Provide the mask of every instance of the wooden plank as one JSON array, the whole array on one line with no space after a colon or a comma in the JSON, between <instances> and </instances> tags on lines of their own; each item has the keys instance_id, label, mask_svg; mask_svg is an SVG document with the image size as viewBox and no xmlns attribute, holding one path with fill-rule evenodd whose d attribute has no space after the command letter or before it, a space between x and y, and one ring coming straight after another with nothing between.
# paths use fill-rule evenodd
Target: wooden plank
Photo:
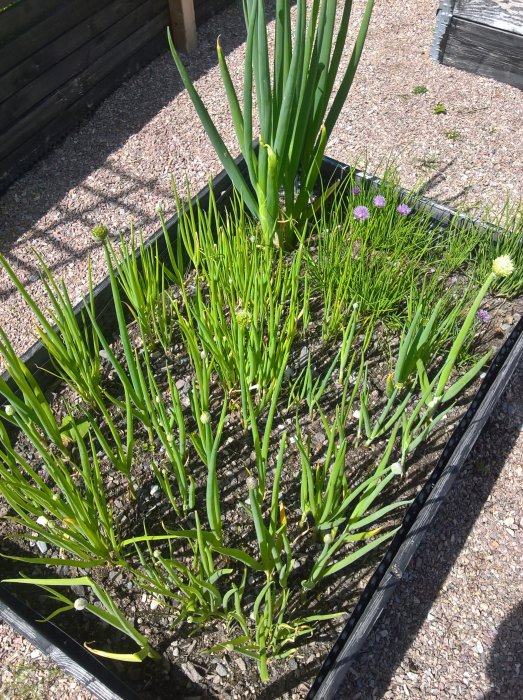
<instances>
[{"instance_id":1,"label":"wooden plank","mask_svg":"<svg viewBox=\"0 0 523 700\"><path fill-rule=\"evenodd\" d=\"M105 75L84 94L76 94L77 100L65 103L58 119L53 119L41 127L39 131L20 144L16 150L6 156L3 152L0 156L0 192L6 189L11 183L64 137L73 128L91 114L94 109L127 79L153 59L164 50L165 22L163 22L159 32L156 26L156 31L146 43L139 46L138 37L134 37L134 45L139 47L135 53L131 53L132 46L126 47L127 57L125 61L119 61L116 67Z\"/></svg>"},{"instance_id":2,"label":"wooden plank","mask_svg":"<svg viewBox=\"0 0 523 700\"><path fill-rule=\"evenodd\" d=\"M19 0L21 1L9 7L0 14L0 47L20 34L35 26L36 23L49 16L62 7L64 0Z\"/></svg>"},{"instance_id":3,"label":"wooden plank","mask_svg":"<svg viewBox=\"0 0 523 700\"><path fill-rule=\"evenodd\" d=\"M453 13L455 17L471 20L491 27L505 30L523 35L523 0L457 0Z\"/></svg>"},{"instance_id":4,"label":"wooden plank","mask_svg":"<svg viewBox=\"0 0 523 700\"><path fill-rule=\"evenodd\" d=\"M100 101L94 88L121 65L125 68L129 60L129 56L133 55L154 36L158 49L157 53L166 48L165 29L168 19L163 12L145 23L122 41L103 54L83 71L50 95L9 129L0 141L1 157L3 161L18 148L23 148L24 143L33 137L38 139L40 132L43 139L50 122L54 122L59 131L66 113L77 101L82 100L84 110L90 110ZM111 88L115 89L118 85L113 83ZM84 98L90 94L90 101Z\"/></svg>"},{"instance_id":5,"label":"wooden plank","mask_svg":"<svg viewBox=\"0 0 523 700\"><path fill-rule=\"evenodd\" d=\"M514 33L489 27L454 17L451 21L443 56L443 64L473 72L514 86L523 90L523 36Z\"/></svg>"},{"instance_id":6,"label":"wooden plank","mask_svg":"<svg viewBox=\"0 0 523 700\"><path fill-rule=\"evenodd\" d=\"M194 0L194 5L196 24L197 26L209 20L214 15L220 12L231 4L232 0Z\"/></svg>"},{"instance_id":7,"label":"wooden plank","mask_svg":"<svg viewBox=\"0 0 523 700\"><path fill-rule=\"evenodd\" d=\"M13 67L17 67L26 59L42 53L42 47L46 47L58 37L67 35L68 30L96 12L107 4L107 0L90 0L88 4L82 0L69 0L66 7L62 6L55 14L44 18L27 31L19 35L12 41L0 47L0 63L3 75L9 73ZM0 99L4 98L1 88L0 90ZM36 61L41 59L36 57Z\"/></svg>"},{"instance_id":8,"label":"wooden plank","mask_svg":"<svg viewBox=\"0 0 523 700\"><path fill-rule=\"evenodd\" d=\"M169 0L170 23L174 44L178 50L188 53L196 49L197 43L195 13L193 0Z\"/></svg>"},{"instance_id":9,"label":"wooden plank","mask_svg":"<svg viewBox=\"0 0 523 700\"><path fill-rule=\"evenodd\" d=\"M91 0L88 5L82 0L84 11L76 14L81 20L53 41L34 53L24 61L14 63L12 70L7 70L0 78L0 103L6 100L15 93L20 91L33 80L37 79L46 81L45 72L73 53L73 51L94 39L106 29L114 24L128 13L143 3L143 0L118 0L107 4L107 0ZM25 34L15 44L23 44ZM53 88L48 83L50 93ZM2 63L2 58L0 53L0 66ZM45 82L42 88L46 86Z\"/></svg>"},{"instance_id":10,"label":"wooden plank","mask_svg":"<svg viewBox=\"0 0 523 700\"><path fill-rule=\"evenodd\" d=\"M39 104L61 86L67 84L76 75L88 73L91 65L108 53L126 37L136 31L140 32L140 28L154 16L161 17L165 27L168 21L164 0L150 0L146 3L141 3L134 9L104 31L95 36L88 42L27 85L0 105L0 129L7 129L25 115L39 123L38 115L41 105ZM7 132L2 141L2 148L10 148L11 132Z\"/></svg>"}]
</instances>

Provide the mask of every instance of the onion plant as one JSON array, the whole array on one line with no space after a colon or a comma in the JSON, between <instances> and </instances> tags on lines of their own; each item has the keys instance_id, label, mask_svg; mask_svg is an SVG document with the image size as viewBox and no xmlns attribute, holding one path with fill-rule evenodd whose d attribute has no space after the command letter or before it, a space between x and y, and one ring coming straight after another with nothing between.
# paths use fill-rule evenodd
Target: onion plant
<instances>
[{"instance_id":1,"label":"onion plant","mask_svg":"<svg viewBox=\"0 0 523 700\"><path fill-rule=\"evenodd\" d=\"M215 369L226 392L240 391L240 377L254 394L257 410L261 411L268 402L284 360L288 355L298 330L299 319L303 316L305 302L300 283L304 246L300 245L292 255L284 255L282 251L260 243L256 237L252 221L246 219L241 202L234 199L230 213L221 218L216 211L214 199L211 194L210 212L215 212L211 217L198 206L180 214L181 235L186 239L188 229L192 238L188 246L188 258L195 272L180 281L181 301L176 307L180 330L194 362L198 362L197 354L204 352L213 360ZM246 414L246 395L242 392L242 408ZM171 264L176 268L177 262L173 253ZM175 278L182 277L179 271Z\"/></svg>"},{"instance_id":2,"label":"onion plant","mask_svg":"<svg viewBox=\"0 0 523 700\"><path fill-rule=\"evenodd\" d=\"M481 371L492 355L491 350L477 360L463 375L458 377L449 385L449 381L455 370L460 353L474 325L478 309L492 284L499 279L507 278L512 274L514 267L511 257L504 255L493 260L492 269L477 294L450 348L439 369L433 373L433 378L429 380L428 371L435 358L435 349L441 348L432 346L434 326L440 310L438 306L424 328L420 326L420 314L416 313L406 334L401 341L394 377L389 376L387 383L388 399L378 418L372 423L368 403L368 393L365 388L361 394L361 408L360 421L364 424L367 437L367 444L386 433L393 426L401 423L402 431L401 459L397 467L403 475L407 458L441 421L451 408L455 399ZM416 388L420 394L409 416L407 408ZM403 384L395 380L407 380L410 376L411 381L408 391L402 393ZM416 377L412 377L415 368Z\"/></svg>"},{"instance_id":3,"label":"onion plant","mask_svg":"<svg viewBox=\"0 0 523 700\"><path fill-rule=\"evenodd\" d=\"M0 393L6 400L3 417L10 423L35 436L35 440L39 440L41 435L64 454L68 455L67 443L68 439L64 434L44 393L33 375L18 356L5 332L0 327L0 354L9 375L14 382L16 388L14 391L4 377L0 375Z\"/></svg>"},{"instance_id":4,"label":"onion plant","mask_svg":"<svg viewBox=\"0 0 523 700\"><path fill-rule=\"evenodd\" d=\"M322 200L310 230L297 232L298 245L291 253L261 238L238 197L222 215L212 194L206 211L192 203L179 215L179 242L166 240L170 266L161 268L156 247L114 251L102 226L93 231L104 247L119 338L112 344L101 330L92 296L86 308L87 323L77 325L65 288L47 271L46 284L57 328L45 324L45 314L23 293L37 317L55 363L63 358L63 375L84 401L53 407L0 328L0 352L12 381L0 377L0 392L6 402L0 410L0 494L9 508L15 536L36 542L40 555L17 558L43 565L95 569L95 579L116 567L165 617L194 631L218 621L225 626L224 638L208 651L236 651L256 661L261 679L268 680L270 661L289 655L323 621L339 614L315 614L314 599L327 578L339 574L390 538L396 530L397 511L407 505L399 478L412 454L445 417L459 395L489 361L489 352L464 371L459 360L472 334L476 314L488 290L511 275L514 266L508 255L499 255L478 291L472 281L463 297L474 295L467 314L447 276L463 263L473 278L468 254L455 242L446 247L434 229L386 188L379 194L350 192L348 215L336 193L328 208ZM128 662L157 657L143 636L128 622L108 593L85 577L68 579L17 579L44 587L61 606L53 615L73 609L90 611L136 641L139 650L133 654L98 653ZM307 82L315 52L324 52L331 3L311 2L314 18L309 48ZM388 340L391 326L402 329L378 388L379 408L374 409L376 366L374 349ZM257 18L264 4L257 0L245 9L258 34L249 38L254 55L263 56L264 26ZM90 587L98 603L69 598L58 589L68 584ZM120 521L115 490L128 483L128 524ZM113 384L91 377L102 349ZM171 321L167 322L171 296L180 339L173 348ZM240 472L230 474L230 449L242 451ZM170 362L173 355L181 360L186 396ZM238 518L231 524L224 508L236 497ZM320 111L321 98L311 92L311 118ZM146 494L149 478L155 482L153 508ZM24 432L20 445L11 440L10 428ZM324 451L316 455L312 439L319 433ZM79 357L78 384L74 385L75 351ZM271 153L263 144L255 168L263 167L262 153ZM159 360L157 345L164 348L168 361ZM37 458L37 467L28 458L26 445ZM300 0L297 10L303 24L305 11ZM308 134L305 128L301 148L306 151ZM354 449L369 450L362 460ZM166 279L177 286L167 291ZM400 268L407 279L397 281ZM159 311L158 297L167 300Z\"/></svg>"},{"instance_id":5,"label":"onion plant","mask_svg":"<svg viewBox=\"0 0 523 700\"><path fill-rule=\"evenodd\" d=\"M41 463L40 469L32 465L23 455L13 448L6 430L0 421L0 493L17 515L10 518L34 534L17 535L30 540L42 542L65 554L60 557L14 557L19 560L45 564L67 565L86 568L121 561L119 550L119 536L114 523L112 511L102 478L100 464L92 435L85 439L72 419L70 429L79 459L74 463L59 452L51 450L41 441L34 439L32 445Z\"/></svg>"},{"instance_id":6,"label":"onion plant","mask_svg":"<svg viewBox=\"0 0 523 700\"><path fill-rule=\"evenodd\" d=\"M281 244L288 235L290 222L297 222L299 230L308 213L310 198L319 175L321 161L329 138L350 90L361 56L375 0L367 0L363 16L350 58L342 73L338 75L345 48L353 0L341 4L333 0L297 0L296 19L292 21L290 0L277 0L274 33L274 56L271 62L266 21L265 1L261 0L244 0L243 6L247 34L242 107L230 75L220 42L217 46L219 65L237 138L248 169L246 178L239 170L195 88L169 35L171 51L179 73L205 129L223 165L251 213L260 221L265 243L270 242L275 235ZM259 130L259 150L254 145L253 87L256 93ZM336 12L340 9L339 25L336 30ZM281 194L285 204L279 204Z\"/></svg>"},{"instance_id":7,"label":"onion plant","mask_svg":"<svg viewBox=\"0 0 523 700\"><path fill-rule=\"evenodd\" d=\"M36 254L42 271L41 278L51 307L49 311L51 320L34 300L4 257L0 255L0 265L7 273L38 321L37 332L40 340L48 352L54 371L68 383L86 402L94 404L100 397L100 364L98 338L89 332L85 312L75 316L74 307L64 282L58 283L40 255ZM89 268L89 307L93 313L94 303L90 265Z\"/></svg>"},{"instance_id":8,"label":"onion plant","mask_svg":"<svg viewBox=\"0 0 523 700\"><path fill-rule=\"evenodd\" d=\"M154 660L160 660L160 655L149 644L146 638L136 630L134 626L125 618L104 588L85 575L81 577L56 579L50 578L39 579L35 578L5 579L4 582L35 585L48 592L51 599L63 605L45 619L50 620L60 613L74 610L78 612L87 611L100 619L104 623L113 627L131 639L139 646L139 651L132 653L119 653L96 649L85 643L85 647L94 654L117 661L140 662L148 657ZM78 597L74 601L64 594L56 590L56 587L71 587L74 586L81 586L90 588L100 604L98 605L90 603L83 597Z\"/></svg>"},{"instance_id":9,"label":"onion plant","mask_svg":"<svg viewBox=\"0 0 523 700\"><path fill-rule=\"evenodd\" d=\"M507 199L500 213L494 214L488 211L485 218L490 224L483 236L483 244L478 247L476 278L481 281L489 272L492 258L502 255L508 255L514 263L514 272L508 277L499 277L493 282L492 289L495 294L512 298L518 296L523 289L523 204L514 205Z\"/></svg>"},{"instance_id":10,"label":"onion plant","mask_svg":"<svg viewBox=\"0 0 523 700\"><path fill-rule=\"evenodd\" d=\"M167 275L158 255L157 245L145 246L141 235L139 245L135 248L135 232L132 226L129 245L121 238L120 251L116 252L109 242L106 243L118 274L118 281L123 291L126 302L138 324L145 343L152 350L158 344L167 352L170 347L174 329L174 316L171 297L167 288Z\"/></svg>"}]
</instances>

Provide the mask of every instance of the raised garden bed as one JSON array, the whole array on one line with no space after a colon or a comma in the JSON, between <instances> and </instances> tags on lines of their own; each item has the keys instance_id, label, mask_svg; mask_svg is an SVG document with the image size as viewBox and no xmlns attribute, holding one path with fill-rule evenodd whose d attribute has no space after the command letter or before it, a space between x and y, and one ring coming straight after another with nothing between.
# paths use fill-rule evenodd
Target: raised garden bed
<instances>
[{"instance_id":1,"label":"raised garden bed","mask_svg":"<svg viewBox=\"0 0 523 700\"><path fill-rule=\"evenodd\" d=\"M521 355L521 321L490 365L480 389L469 390L470 407L451 438L448 427L415 462L423 465L424 471L415 470L410 460L406 478L393 481L396 485L389 494L396 500L415 499L407 511L400 527L384 555L385 541L382 548L370 553L370 562L356 572L334 579L329 602L321 602L315 612L321 614L330 606L352 614L330 654L327 653L341 625L341 620L327 623L327 631L298 650L298 655L269 666L271 679L265 686L256 680L256 665L252 660L233 655L228 648L218 650L216 658L194 653L220 642L212 629L174 643L166 621L170 614L163 596L153 611L150 592L143 596L139 591L123 592L128 581L122 575L111 589L113 597L119 589L128 600L127 617L133 617L137 628L149 628L152 642L164 655L161 662L145 661L139 666L123 667L121 662L108 662L110 671L76 642L72 641L51 623L32 623L36 616L12 599L2 586L2 615L80 679L86 686L103 698L164 697L171 696L176 685L178 696L234 697L236 693L251 693L259 697L330 697L345 671L347 661L353 656L380 613L465 457ZM157 508L158 484L145 472L147 455L141 456L133 467L133 479L137 481L137 499L130 499L120 488L123 482L115 481L109 493L114 502L120 500L119 522L136 510L140 518L147 518L148 533L160 536L163 524L173 530L172 516L162 507L162 519L150 516ZM229 520L224 503L246 500L248 493L245 489L246 465L253 471L251 438L240 435L239 443L231 429L224 428L225 444L220 457L220 470L224 500L222 507L223 521L236 528L238 520ZM309 353L313 360L313 380L325 378L335 354L320 340L321 314L315 317L313 308L309 330L297 337L296 348L289 360L284 399L287 404L291 385L306 366ZM105 281L93 293L92 314L100 323L107 338L114 338L117 330L110 279ZM300 496L293 495L293 479L299 480L300 456L296 448L289 458L291 467L280 483L286 500L284 515L293 528L298 528ZM494 341L498 348L509 331L506 316L511 315L512 325L521 311L516 301L511 310L493 304L490 311L492 318L485 326L490 332L487 345ZM53 377L42 368L51 368L49 357L41 345L36 345L25 357L27 367L49 391L53 387ZM298 412L303 420L300 426L320 451L326 447L321 421L315 425L308 419L302 403ZM384 185L358 174L352 184L363 189L362 198L351 202L350 206L368 204L376 191L384 191ZM283 411L274 427L272 440L278 449L284 428L291 435L295 427L294 406L290 414ZM429 231L443 222L450 224L453 212L427 201L417 201L416 206L429 207L433 218ZM322 173L325 184L350 173L348 167L324 158ZM107 628L88 624L80 629L81 642L93 639L102 647L108 639ZM219 206L223 208L229 200L231 189L227 177L222 174L213 182ZM329 398L324 407L326 415L332 415L332 401L340 403L340 386L333 382L318 401ZM375 360L371 382L385 390L387 361ZM204 480L196 474L196 503L203 521L205 510ZM169 261L169 251L163 230L151 240L158 248L160 259ZM57 618L58 624L72 631L83 617L76 613ZM192 375L187 367L176 375L181 386L173 385L182 394ZM173 245L179 240L178 222L177 217L165 225ZM196 432L208 423L197 410L188 429ZM161 624L165 630L160 634L151 627L157 609L163 610ZM214 426L220 413L211 399L209 423ZM240 414L241 393L235 393L235 408L228 407L227 412ZM209 205L209 191L205 190L197 197L203 209ZM307 571L307 550L301 549L296 556L305 558L297 568ZM441 447L446 443L436 467L429 476L436 458L430 452ZM351 431L364 428L352 410ZM97 581L109 586L113 577L109 570ZM271 453L267 474L272 478L276 454ZM311 680L325 656L325 663L316 682L311 685ZM74 590L74 595L89 598L88 587ZM33 605L43 605L47 615L52 609L33 595ZM384 527L389 531L395 524L386 513ZM318 555L318 545L313 539L306 547ZM254 572L245 589L258 586ZM29 564L24 573L35 578L35 567ZM376 565L378 552L384 557L372 576L371 569ZM450 416L455 420L464 410L456 407ZM138 336L135 323L130 334L134 344ZM115 351L120 358L124 350L116 340ZM56 573L46 572L44 577L65 575L65 569ZM9 568L14 576L21 566L17 563ZM42 544L46 534L41 532L34 539ZM240 526L236 546L246 533ZM378 339L386 338L382 328L376 330ZM252 556L258 556L253 548L247 544L247 552ZM357 603L357 596L362 584L367 584ZM125 641L114 635L120 650ZM384 214L376 204L375 217ZM392 190L385 191L390 206ZM348 228L366 224L362 221L351 224ZM167 551L159 551L159 557L167 558ZM221 391L213 387L211 398ZM111 675L116 669L122 680ZM242 456L242 441L248 446ZM168 505L164 495L159 503ZM230 685L226 685L226 676L230 676ZM313 238L312 251L318 242ZM155 369L160 372L161 359ZM351 252L357 259L358 249ZM46 542L52 553L53 544ZM305 596L303 605L310 605ZM455 221L451 232L457 231ZM8 553L14 552L10 543ZM52 406L59 412L58 403ZM71 401L71 393L65 395Z\"/></svg>"}]
</instances>

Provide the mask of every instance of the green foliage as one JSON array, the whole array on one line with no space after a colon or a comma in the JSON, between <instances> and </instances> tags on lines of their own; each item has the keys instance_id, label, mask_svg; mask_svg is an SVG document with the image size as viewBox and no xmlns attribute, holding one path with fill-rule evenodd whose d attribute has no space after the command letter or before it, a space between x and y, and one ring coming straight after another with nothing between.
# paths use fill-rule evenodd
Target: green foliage
<instances>
[{"instance_id":1,"label":"green foliage","mask_svg":"<svg viewBox=\"0 0 523 700\"><path fill-rule=\"evenodd\" d=\"M512 298L519 296L523 289L523 207L521 202L513 206L507 200L499 213L487 212L485 217L491 222L491 230L492 236L487 233L483 236L482 244L478 251L478 257L476 271L476 276L479 280L483 278L490 272L492 260L502 255L508 255L514 263L514 272L510 276L497 278L493 281L492 288L497 295Z\"/></svg>"},{"instance_id":2,"label":"green foliage","mask_svg":"<svg viewBox=\"0 0 523 700\"><path fill-rule=\"evenodd\" d=\"M223 165L251 213L261 222L264 243L270 243L275 235L281 245L289 236L288 224L295 221L300 228L308 214L310 197L318 177L320 164L330 135L350 90L361 56L375 0L367 0L350 59L341 76L337 78L348 32L352 1L344 4L338 29L334 28L338 3L327 0L314 0L308 7L305 0L298 0L295 24L291 20L291 3L287 0L277 0L274 27L274 62L271 72L264 0L254 0L243 4L247 35L242 108L231 78L219 40L217 46L220 69L238 142L248 168L248 177L243 177L194 87L169 35L171 51L178 70L203 125ZM256 91L259 129L259 150L254 149L253 87ZM280 208L280 192L284 197L284 206Z\"/></svg>"},{"instance_id":3,"label":"green foliage","mask_svg":"<svg viewBox=\"0 0 523 700\"><path fill-rule=\"evenodd\" d=\"M51 404L0 329L0 353L18 391L0 378L0 392L7 402L0 412L0 494L9 506L17 537L39 543L40 555L19 558L42 565L118 569L174 622L195 632L220 620L227 633L209 652L236 651L256 661L261 679L268 680L270 661L288 656L313 633L317 624L336 615L319 613L313 601L327 578L337 576L393 536L398 512L408 504L398 479L417 449L445 417L459 395L488 362L489 354L463 367L460 361L472 334L476 313L489 287L512 285L510 254L520 255L510 235L488 244L484 230L455 218L445 233L409 198L410 214L397 206L404 203L391 176L376 193L367 182L356 195L350 179L319 199L312 221L296 233L297 247L287 252L259 236L259 225L246 215L241 198L233 198L228 210L221 214L212 195L205 211L197 203L183 208L176 194L179 216L177 241L166 239L169 264L161 265L156 246L124 246L118 252L106 238L102 241L117 323L117 340L111 343L102 331L91 294L83 323L77 322L65 288L44 266L47 293L58 326L54 329L4 260L4 267L34 312L53 362L75 397L74 407ZM17 580L42 586L60 606L52 613L86 609L137 642L137 653L94 652L130 662L156 656L144 638L125 618L107 592L89 578ZM159 499L161 518L143 522L142 498L151 483ZM56 589L72 584L88 586L89 598L73 601ZM376 389L376 348L389 348L389 368L383 360ZM230 483L231 447L240 452L234 489ZM369 219L355 220L354 207L367 206ZM21 445L10 440L11 427L24 433ZM502 252L492 271L485 264L493 252ZM27 445L40 465L29 463ZM238 506L231 517L231 497ZM121 503L113 514L116 493Z\"/></svg>"},{"instance_id":4,"label":"green foliage","mask_svg":"<svg viewBox=\"0 0 523 700\"><path fill-rule=\"evenodd\" d=\"M437 103L436 105L435 103L433 110L434 114L438 115L441 114L446 114L447 110L446 106L442 103Z\"/></svg>"},{"instance_id":5,"label":"green foliage","mask_svg":"<svg viewBox=\"0 0 523 700\"><path fill-rule=\"evenodd\" d=\"M420 86L415 86L412 91L413 94L418 95L424 95L428 92L428 88L424 85L418 85Z\"/></svg>"},{"instance_id":6,"label":"green foliage","mask_svg":"<svg viewBox=\"0 0 523 700\"><path fill-rule=\"evenodd\" d=\"M145 246L140 236L139 248L135 247L135 230L131 227L131 239L128 246L121 238L120 252L116 253L112 246L109 247L114 266L118 273L118 279L133 317L137 321L142 336L148 348L153 350L158 343L166 353L171 345L174 329L174 314L172 310L172 301L167 288L166 274L164 265L160 262L156 246Z\"/></svg>"},{"instance_id":7,"label":"green foliage","mask_svg":"<svg viewBox=\"0 0 523 700\"><path fill-rule=\"evenodd\" d=\"M453 129L446 132L445 135L448 139L454 142L455 142L462 139L462 133L455 129Z\"/></svg>"},{"instance_id":8,"label":"green foliage","mask_svg":"<svg viewBox=\"0 0 523 700\"><path fill-rule=\"evenodd\" d=\"M90 334L86 326L86 315L83 311L79 316L75 315L73 306L64 282L57 283L41 256L37 255L41 270L41 278L52 309L50 318L39 308L5 258L0 255L0 266L6 271L14 285L34 314L38 322L37 330L39 338L48 352L55 372L73 387L87 403L96 403L100 397L100 367L99 344L96 337ZM89 266L89 283L90 295L87 304L92 312L95 306L92 293L91 274Z\"/></svg>"},{"instance_id":9,"label":"green foliage","mask_svg":"<svg viewBox=\"0 0 523 700\"><path fill-rule=\"evenodd\" d=\"M60 613L75 610L79 612L86 610L107 624L115 628L133 640L140 648L136 653L114 653L93 648L84 643L85 647L95 654L118 661L139 662L148 657L157 660L161 658L159 654L150 647L147 641L122 615L119 610L105 590L87 576L74 578L56 579L49 578L39 579L24 578L20 579L6 579L5 582L36 585L49 593L51 599L63 604L61 608L53 612L46 620L50 620ZM101 605L94 605L89 603L83 598L77 598L74 602L55 588L63 586L85 586L90 588Z\"/></svg>"}]
</instances>

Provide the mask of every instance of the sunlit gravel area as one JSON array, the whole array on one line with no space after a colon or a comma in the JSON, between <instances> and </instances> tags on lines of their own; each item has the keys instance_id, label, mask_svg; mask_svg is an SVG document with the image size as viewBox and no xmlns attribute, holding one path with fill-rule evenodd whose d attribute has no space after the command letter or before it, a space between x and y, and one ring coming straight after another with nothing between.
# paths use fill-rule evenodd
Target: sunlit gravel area
<instances>
[{"instance_id":1,"label":"sunlit gravel area","mask_svg":"<svg viewBox=\"0 0 523 700\"><path fill-rule=\"evenodd\" d=\"M392 604L351 673L339 698L370 700L376 698L451 698L520 700L523 696L523 607L523 516L520 485L523 477L523 374L521 370L502 401L428 539L426 550L415 559ZM105 276L100 250L89 234L94 223L105 223L114 232L128 232L131 219L148 234L157 228L155 206L160 202L167 214L172 214L171 175L182 191L186 177L194 194L222 168L202 129L169 55L165 53L118 90L84 123L0 197L0 248L37 299L42 298L33 251L37 249L58 275L63 275L74 299L86 294L87 260L91 254L95 280ZM328 148L328 154L350 164L365 163L379 172L392 157L407 188L424 181L432 198L473 210L489 207L499 210L508 196L514 202L523 192L523 95L518 89L433 63L429 55L438 3L433 0L377 0L373 22L355 83ZM227 143L234 149L233 129L228 118L215 55L216 35L221 34L234 80L242 81L244 30L239 2L234 4L199 30L199 50L185 62ZM39 699L89 700L90 695L31 652L30 646L0 624L0 697L14 700ZM33 321L4 274L0 278L0 322L20 353L33 342ZM363 0L355 0L354 18L361 16ZM434 114L435 104L445 105L446 114Z\"/></svg>"}]
</instances>

